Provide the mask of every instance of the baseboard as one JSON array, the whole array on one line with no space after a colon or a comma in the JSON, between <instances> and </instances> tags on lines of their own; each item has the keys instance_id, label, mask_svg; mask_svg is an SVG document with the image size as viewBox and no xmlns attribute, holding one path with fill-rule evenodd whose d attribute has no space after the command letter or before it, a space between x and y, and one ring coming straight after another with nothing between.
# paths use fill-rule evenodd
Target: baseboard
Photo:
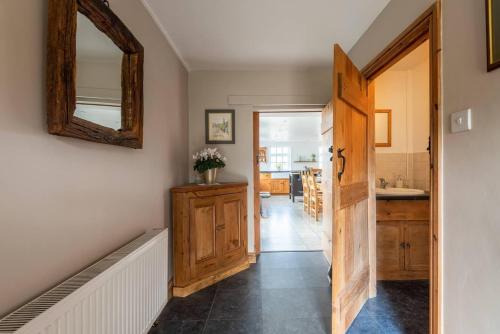
<instances>
[{"instance_id":1,"label":"baseboard","mask_svg":"<svg viewBox=\"0 0 500 334\"><path fill-rule=\"evenodd\" d=\"M249 268L249 263L246 259L245 261L237 266L207 277L201 280L191 284L185 287L173 287L173 297L186 297L196 292L214 284L224 279L234 275L240 272Z\"/></svg>"},{"instance_id":2,"label":"baseboard","mask_svg":"<svg viewBox=\"0 0 500 334\"><path fill-rule=\"evenodd\" d=\"M172 299L173 295L173 287L174 283L173 281L173 277L169 279L168 284L168 301L170 301Z\"/></svg>"},{"instance_id":3,"label":"baseboard","mask_svg":"<svg viewBox=\"0 0 500 334\"><path fill-rule=\"evenodd\" d=\"M252 252L248 253L248 260L250 264L256 264L257 262L257 254L255 252Z\"/></svg>"}]
</instances>

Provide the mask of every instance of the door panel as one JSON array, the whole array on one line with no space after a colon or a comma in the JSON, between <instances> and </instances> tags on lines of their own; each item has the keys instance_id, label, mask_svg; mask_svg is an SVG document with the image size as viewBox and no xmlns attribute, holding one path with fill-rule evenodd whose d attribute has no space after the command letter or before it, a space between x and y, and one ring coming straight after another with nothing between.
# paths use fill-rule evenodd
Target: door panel
<instances>
[{"instance_id":1,"label":"door panel","mask_svg":"<svg viewBox=\"0 0 500 334\"><path fill-rule=\"evenodd\" d=\"M393 221L377 222L377 233L376 237L377 243L377 275L379 279L384 278L384 274L389 273L399 273L404 267L403 236L401 232L401 225L405 222Z\"/></svg>"},{"instance_id":2,"label":"door panel","mask_svg":"<svg viewBox=\"0 0 500 334\"><path fill-rule=\"evenodd\" d=\"M220 216L217 226L218 240L221 257L220 258L220 265L225 266L241 260L247 253L247 246L244 237L246 234L246 208L244 199L245 193L241 194L234 194L222 196L219 199L218 207L220 207Z\"/></svg>"},{"instance_id":3,"label":"door panel","mask_svg":"<svg viewBox=\"0 0 500 334\"><path fill-rule=\"evenodd\" d=\"M224 222L225 230L225 235L224 252L229 252L238 249L242 246L241 216L241 199L236 199L234 200L230 200L223 203Z\"/></svg>"},{"instance_id":4,"label":"door panel","mask_svg":"<svg viewBox=\"0 0 500 334\"><path fill-rule=\"evenodd\" d=\"M429 236L429 224L426 220L421 222L408 222L405 226L405 238L406 242L405 253L405 269L411 271L428 271L430 267Z\"/></svg>"},{"instance_id":5,"label":"door panel","mask_svg":"<svg viewBox=\"0 0 500 334\"><path fill-rule=\"evenodd\" d=\"M371 269L370 252L374 244L370 235L374 229L370 227L371 208L370 203L369 178L369 150L375 149L371 131L373 112L372 99L373 90L368 89L368 83L337 44L335 45L334 56L333 122L334 136L333 144L334 163L333 201L334 223L333 248L333 304L332 327L335 334L345 333L368 298L370 291Z\"/></svg>"},{"instance_id":6,"label":"door panel","mask_svg":"<svg viewBox=\"0 0 500 334\"><path fill-rule=\"evenodd\" d=\"M215 199L211 198L207 199L199 198L190 199L190 252L191 256L190 261L191 271L193 276L203 275L212 271L217 267L217 243L216 238L217 212Z\"/></svg>"}]
</instances>

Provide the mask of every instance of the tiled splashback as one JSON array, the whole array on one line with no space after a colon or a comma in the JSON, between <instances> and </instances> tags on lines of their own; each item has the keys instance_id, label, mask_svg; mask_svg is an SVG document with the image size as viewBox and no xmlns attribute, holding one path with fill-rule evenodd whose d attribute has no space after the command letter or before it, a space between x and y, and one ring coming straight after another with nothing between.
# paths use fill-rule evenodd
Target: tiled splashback
<instances>
[{"instance_id":1,"label":"tiled splashback","mask_svg":"<svg viewBox=\"0 0 500 334\"><path fill-rule=\"evenodd\" d=\"M409 187L429 191L430 187L430 161L428 152L420 152L416 153L376 153L376 172L377 182L379 178L384 178L391 186L395 186L396 181L399 175L401 175Z\"/></svg>"}]
</instances>

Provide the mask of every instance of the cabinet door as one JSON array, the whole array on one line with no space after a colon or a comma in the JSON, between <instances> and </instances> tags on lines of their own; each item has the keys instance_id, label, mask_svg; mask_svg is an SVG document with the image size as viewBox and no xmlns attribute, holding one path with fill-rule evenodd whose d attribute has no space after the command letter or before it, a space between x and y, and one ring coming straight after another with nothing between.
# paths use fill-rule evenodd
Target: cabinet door
<instances>
[{"instance_id":1,"label":"cabinet door","mask_svg":"<svg viewBox=\"0 0 500 334\"><path fill-rule=\"evenodd\" d=\"M377 273L378 279L389 279L404 269L404 254L403 229L404 223L397 221L379 221L377 224L377 235L376 239L377 249Z\"/></svg>"},{"instance_id":2,"label":"cabinet door","mask_svg":"<svg viewBox=\"0 0 500 334\"><path fill-rule=\"evenodd\" d=\"M271 191L270 180L266 179L261 179L260 182L260 191L263 192L269 192Z\"/></svg>"},{"instance_id":3,"label":"cabinet door","mask_svg":"<svg viewBox=\"0 0 500 334\"><path fill-rule=\"evenodd\" d=\"M275 180L271 180L270 183L270 190L271 194L278 194L279 192L279 181Z\"/></svg>"},{"instance_id":4,"label":"cabinet door","mask_svg":"<svg viewBox=\"0 0 500 334\"><path fill-rule=\"evenodd\" d=\"M430 258L429 245L430 241L429 226L429 221L416 221L414 222L407 222L405 225L405 239L406 243L405 252L405 269L409 271L428 271L430 268Z\"/></svg>"},{"instance_id":5,"label":"cabinet door","mask_svg":"<svg viewBox=\"0 0 500 334\"><path fill-rule=\"evenodd\" d=\"M190 232L189 236L190 258L191 278L196 278L212 272L217 269L217 263L218 255L216 238L217 230L217 217L216 202L215 198L191 198L189 204L189 216Z\"/></svg>"},{"instance_id":6,"label":"cabinet door","mask_svg":"<svg viewBox=\"0 0 500 334\"><path fill-rule=\"evenodd\" d=\"M246 237L247 233L246 212L246 200L244 197L247 193L239 193L237 194L225 195L220 197L219 200L218 207L220 207L217 237L218 243L217 247L220 251L220 255L219 262L222 267L239 261L245 257L247 253L247 242Z\"/></svg>"}]
</instances>

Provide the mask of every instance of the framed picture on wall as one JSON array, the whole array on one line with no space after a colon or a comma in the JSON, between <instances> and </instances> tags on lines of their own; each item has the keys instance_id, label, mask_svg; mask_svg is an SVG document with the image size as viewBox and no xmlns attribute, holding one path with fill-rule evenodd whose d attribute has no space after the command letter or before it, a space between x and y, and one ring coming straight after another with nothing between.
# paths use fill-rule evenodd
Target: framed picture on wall
<instances>
[{"instance_id":1,"label":"framed picture on wall","mask_svg":"<svg viewBox=\"0 0 500 334\"><path fill-rule=\"evenodd\" d=\"M205 110L205 124L206 140L206 144L235 144L235 110Z\"/></svg>"},{"instance_id":2,"label":"framed picture on wall","mask_svg":"<svg viewBox=\"0 0 500 334\"><path fill-rule=\"evenodd\" d=\"M488 71L491 71L499 67L500 67L500 0L486 0L486 11L487 33L487 67Z\"/></svg>"},{"instance_id":3,"label":"framed picture on wall","mask_svg":"<svg viewBox=\"0 0 500 334\"><path fill-rule=\"evenodd\" d=\"M375 110L375 147L392 147L392 111L388 109L383 110Z\"/></svg>"}]
</instances>

